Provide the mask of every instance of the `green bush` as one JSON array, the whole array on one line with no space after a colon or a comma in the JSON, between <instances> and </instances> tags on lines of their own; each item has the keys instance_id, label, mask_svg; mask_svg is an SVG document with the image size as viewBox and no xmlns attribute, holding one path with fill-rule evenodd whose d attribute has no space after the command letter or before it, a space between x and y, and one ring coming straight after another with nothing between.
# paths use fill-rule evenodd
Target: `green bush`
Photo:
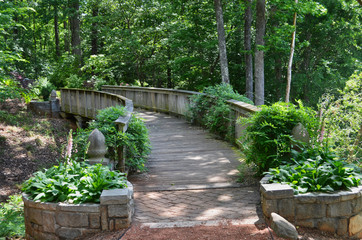
<instances>
[{"instance_id":1,"label":"green bush","mask_svg":"<svg viewBox=\"0 0 362 240\"><path fill-rule=\"evenodd\" d=\"M25 233L24 217L23 208L23 203L21 195L12 195L9 200L5 203L0 203L0 238L4 237L6 238L19 238L24 237Z\"/></svg>"},{"instance_id":2,"label":"green bush","mask_svg":"<svg viewBox=\"0 0 362 240\"><path fill-rule=\"evenodd\" d=\"M127 187L127 184L125 174L114 171L110 171L108 167L100 164L93 165L89 165L84 162L77 162L70 159L69 164L65 163L60 163L59 166L54 166L48 169L34 173L34 177L31 178L24 182L22 191L30 195L30 198L35 201L48 202L62 202L66 201L72 203L99 202L99 200L102 190Z\"/></svg>"},{"instance_id":3,"label":"green bush","mask_svg":"<svg viewBox=\"0 0 362 240\"><path fill-rule=\"evenodd\" d=\"M283 161L287 162L290 161L291 154L291 148L295 145L300 145L301 143L294 140L291 133L293 128L300 122L308 131L312 143L316 141L319 123L318 119L316 117L316 112L309 108L305 107L299 102L299 107L292 104L278 102L270 106L263 106L261 111L257 112L248 118L240 118L240 123L246 126L246 130L244 136L240 139L243 145L243 149L246 156L247 163L255 163L259 175L271 168L279 166Z\"/></svg>"},{"instance_id":4,"label":"green bush","mask_svg":"<svg viewBox=\"0 0 362 240\"><path fill-rule=\"evenodd\" d=\"M203 94L195 95L191 97L191 99L187 114L188 119L192 122L201 124L211 131L213 133L217 134L223 138L229 140L234 141L233 136L232 138L233 129L230 128L230 124L231 120L229 117L230 112L230 108L226 101L232 99L252 104L250 100L244 96L240 95L233 90L231 85L227 84L219 84L219 85L208 87L204 89Z\"/></svg>"},{"instance_id":5,"label":"green bush","mask_svg":"<svg viewBox=\"0 0 362 240\"><path fill-rule=\"evenodd\" d=\"M332 96L328 95L323 96L320 102L320 110L322 113L322 117L324 134L323 136L324 144L333 149L338 156L343 156L350 162L354 162L361 165L362 153L362 147L361 143L362 135L362 73L356 73L351 76L344 89L341 93L341 97L334 99Z\"/></svg>"},{"instance_id":6,"label":"green bush","mask_svg":"<svg viewBox=\"0 0 362 240\"><path fill-rule=\"evenodd\" d=\"M126 165L130 171L135 171L139 170L142 171L146 170L145 165L147 157L150 152L150 146L149 142L148 131L143 121L134 114L132 116L128 125L128 130L124 133L119 131L114 121L118 119L120 116L124 116L126 112L124 107L117 106L115 107L110 107L99 111L95 121L92 121L87 129L81 130L78 131L74 139L73 155L82 158L85 154L87 144L87 140L90 132L96 128L104 134L106 140L106 144L108 148L108 153L107 157L114 160L118 160L118 154L117 149L120 147L125 146L127 150L126 153Z\"/></svg>"},{"instance_id":7,"label":"green bush","mask_svg":"<svg viewBox=\"0 0 362 240\"><path fill-rule=\"evenodd\" d=\"M271 175L270 181L272 182L285 183L290 185L294 190L294 194L310 192L331 192L341 190L346 190L354 186L358 186L361 182L361 178L362 176L357 166L345 163L344 161L334 159L337 157L329 152L315 150L310 148L300 153L294 152L294 158L292 158L293 164L281 165L275 168L271 168L267 173Z\"/></svg>"}]
</instances>

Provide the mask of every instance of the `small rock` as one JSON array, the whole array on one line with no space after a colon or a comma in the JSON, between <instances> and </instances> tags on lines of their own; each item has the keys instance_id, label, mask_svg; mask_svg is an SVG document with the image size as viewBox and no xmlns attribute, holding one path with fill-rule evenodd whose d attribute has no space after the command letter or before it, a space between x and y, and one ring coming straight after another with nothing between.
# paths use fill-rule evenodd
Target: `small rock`
<instances>
[{"instance_id":1,"label":"small rock","mask_svg":"<svg viewBox=\"0 0 362 240\"><path fill-rule=\"evenodd\" d=\"M277 236L282 237L288 239L297 240L298 238L298 233L295 227L295 226L279 215L275 213L271 213L271 227L276 234Z\"/></svg>"}]
</instances>

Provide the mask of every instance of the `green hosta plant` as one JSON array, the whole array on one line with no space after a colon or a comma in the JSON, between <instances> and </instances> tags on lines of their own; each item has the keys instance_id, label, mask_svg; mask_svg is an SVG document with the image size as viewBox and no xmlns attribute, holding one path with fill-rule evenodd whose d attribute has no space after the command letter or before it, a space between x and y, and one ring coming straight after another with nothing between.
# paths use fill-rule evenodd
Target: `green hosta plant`
<instances>
[{"instance_id":1,"label":"green hosta plant","mask_svg":"<svg viewBox=\"0 0 362 240\"><path fill-rule=\"evenodd\" d=\"M310 149L299 153L293 152L297 157L293 158L294 164L281 165L275 168L272 168L266 173L271 175L270 181L276 183L285 183L291 186L294 190L295 194L310 192L331 192L339 190L346 190L351 187L358 186L361 182L362 176L358 167L340 160L334 160L334 155L328 152L319 152L322 154L315 154L319 151Z\"/></svg>"},{"instance_id":2,"label":"green hosta plant","mask_svg":"<svg viewBox=\"0 0 362 240\"><path fill-rule=\"evenodd\" d=\"M69 159L69 164L65 163L60 163L59 166L54 166L48 169L34 173L35 176L24 182L22 190L29 195L34 201L49 202L62 202L66 201L72 203L99 202L99 200L102 190L127 187L127 183L125 174L115 171L110 171L108 167L100 164L94 165L89 165L83 162L77 162Z\"/></svg>"}]
</instances>

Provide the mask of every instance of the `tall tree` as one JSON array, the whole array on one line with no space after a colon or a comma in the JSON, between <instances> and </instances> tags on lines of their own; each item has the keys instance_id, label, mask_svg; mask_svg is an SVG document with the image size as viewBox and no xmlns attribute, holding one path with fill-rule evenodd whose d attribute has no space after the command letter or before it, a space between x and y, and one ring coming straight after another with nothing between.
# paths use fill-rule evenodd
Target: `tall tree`
<instances>
[{"instance_id":1,"label":"tall tree","mask_svg":"<svg viewBox=\"0 0 362 240\"><path fill-rule=\"evenodd\" d=\"M256 35L255 66L255 105L264 105L264 49L263 51L264 45L264 39L266 23L265 12L265 0L257 0L256 5Z\"/></svg>"},{"instance_id":2,"label":"tall tree","mask_svg":"<svg viewBox=\"0 0 362 240\"><path fill-rule=\"evenodd\" d=\"M290 54L288 63L287 76L287 82L286 93L285 102L289 103L290 93L291 84L292 72L292 67L294 52L295 46L296 30L296 26L297 12L295 11L293 20L293 24L294 30L292 34L292 37L290 49ZM295 0L296 5L298 1L299 0Z\"/></svg>"},{"instance_id":3,"label":"tall tree","mask_svg":"<svg viewBox=\"0 0 362 240\"><path fill-rule=\"evenodd\" d=\"M225 32L224 26L223 15L221 0L214 0L214 4L215 8L217 25L218 39L219 50L220 56L220 62L221 70L222 82L225 83L229 84L230 82L229 77L228 64L226 47Z\"/></svg>"},{"instance_id":4,"label":"tall tree","mask_svg":"<svg viewBox=\"0 0 362 240\"><path fill-rule=\"evenodd\" d=\"M79 9L79 0L70 0L70 4L71 12L69 19L71 32L71 38L72 52L76 57L80 64L81 56L81 48L80 29Z\"/></svg>"},{"instance_id":5,"label":"tall tree","mask_svg":"<svg viewBox=\"0 0 362 240\"><path fill-rule=\"evenodd\" d=\"M59 33L58 20L58 5L57 1L54 1L54 6L53 4L54 10L54 30L55 46L56 56L57 58L61 56L60 49Z\"/></svg>"},{"instance_id":6,"label":"tall tree","mask_svg":"<svg viewBox=\"0 0 362 240\"><path fill-rule=\"evenodd\" d=\"M245 11L245 15L244 36L245 57L245 61L246 85L246 95L249 99L253 101L254 100L253 91L253 63L251 45L252 37L251 33L252 21L252 1L254 0L245 0L246 6Z\"/></svg>"}]
</instances>

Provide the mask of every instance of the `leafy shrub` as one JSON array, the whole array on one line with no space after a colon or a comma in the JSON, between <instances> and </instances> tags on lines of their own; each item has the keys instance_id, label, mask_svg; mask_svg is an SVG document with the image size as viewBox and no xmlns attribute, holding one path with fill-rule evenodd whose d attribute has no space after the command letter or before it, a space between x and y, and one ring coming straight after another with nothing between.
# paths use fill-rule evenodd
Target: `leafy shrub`
<instances>
[{"instance_id":1,"label":"leafy shrub","mask_svg":"<svg viewBox=\"0 0 362 240\"><path fill-rule=\"evenodd\" d=\"M270 169L267 173L271 175L270 182L287 183L294 189L294 194L310 192L331 192L339 190L346 190L354 186L358 186L361 182L361 175L358 168L354 165L346 163L340 160L334 160L335 156L329 152L317 151L308 149L301 153L293 152L297 156L291 160L295 161L293 164L281 165L278 167Z\"/></svg>"},{"instance_id":2,"label":"leafy shrub","mask_svg":"<svg viewBox=\"0 0 362 240\"><path fill-rule=\"evenodd\" d=\"M231 85L227 84L221 84L205 88L203 94L195 95L191 97L191 100L187 115L187 116L191 122L196 122L206 127L213 133L217 134L223 138L233 141L231 136L233 131L230 127L230 123L231 119L229 117L230 112L230 108L226 101L232 99L252 104L250 100L244 96L240 95L233 90Z\"/></svg>"},{"instance_id":3,"label":"leafy shrub","mask_svg":"<svg viewBox=\"0 0 362 240\"><path fill-rule=\"evenodd\" d=\"M6 238L19 237L23 237L25 234L24 216L23 209L23 203L21 195L12 195L9 200L5 203L0 203L0 238L4 237Z\"/></svg>"},{"instance_id":4,"label":"leafy shrub","mask_svg":"<svg viewBox=\"0 0 362 240\"><path fill-rule=\"evenodd\" d=\"M299 102L299 108L292 104L288 104L279 102L274 104L271 106L263 106L261 111L257 112L248 118L241 118L240 123L246 126L246 131L244 135L241 139L246 157L246 161L249 163L254 163L257 168L258 174L260 174L272 167L276 167L280 165L282 161L290 161L290 156L291 148L293 144L299 145L302 144L295 141L291 134L292 129L300 122L307 130L311 138L311 142L316 141L317 137L317 131L319 124L316 114L312 109L303 106L301 102Z\"/></svg>"},{"instance_id":5,"label":"leafy shrub","mask_svg":"<svg viewBox=\"0 0 362 240\"><path fill-rule=\"evenodd\" d=\"M130 171L135 171L137 170L144 171L146 159L150 151L148 131L143 121L134 114L132 116L129 123L127 131L124 133L119 131L114 121L118 119L120 116L124 116L126 112L124 107L117 106L115 107L110 107L99 111L95 121L92 121L87 129L79 130L74 140L74 144L73 151L78 151L73 153L79 158L83 157L85 154L88 137L92 130L96 129L96 128L104 134L106 140L106 144L108 148L108 153L107 157L114 160L118 159L118 154L117 149L120 147L125 146L127 150L126 153L126 165Z\"/></svg>"},{"instance_id":6,"label":"leafy shrub","mask_svg":"<svg viewBox=\"0 0 362 240\"><path fill-rule=\"evenodd\" d=\"M322 114L322 120L324 124L324 144L333 149L338 155L346 157L349 162L355 162L361 164L362 154L361 140L362 136L362 73L356 73L351 76L349 82L348 80L343 91L341 91L341 97L335 100L332 96L327 95L323 96L320 103L320 107Z\"/></svg>"},{"instance_id":7,"label":"leafy shrub","mask_svg":"<svg viewBox=\"0 0 362 240\"><path fill-rule=\"evenodd\" d=\"M108 167L100 164L93 165L89 165L84 162L78 162L71 160L70 164L60 163L59 166L54 166L48 169L34 173L34 177L31 178L24 182L22 190L29 195L34 201L49 202L62 202L67 201L71 203L100 202L99 200L102 190L127 187L125 175L116 171L110 171Z\"/></svg>"}]
</instances>

